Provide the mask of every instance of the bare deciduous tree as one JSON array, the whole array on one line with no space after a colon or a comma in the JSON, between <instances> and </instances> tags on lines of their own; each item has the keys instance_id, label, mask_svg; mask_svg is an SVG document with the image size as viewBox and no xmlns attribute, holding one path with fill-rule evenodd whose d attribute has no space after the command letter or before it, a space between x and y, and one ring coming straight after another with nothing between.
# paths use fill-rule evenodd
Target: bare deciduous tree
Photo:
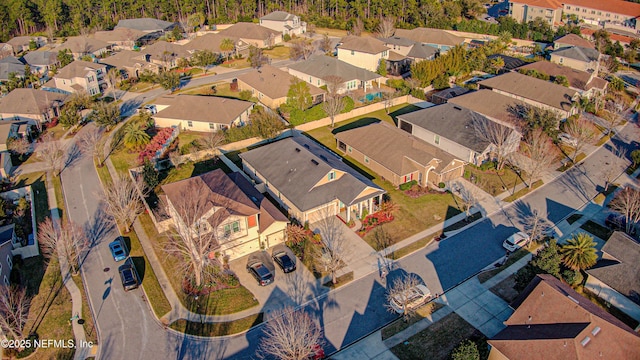
<instances>
[{"instance_id":1,"label":"bare deciduous tree","mask_svg":"<svg viewBox=\"0 0 640 360\"><path fill-rule=\"evenodd\" d=\"M100 167L104 165L104 145L102 141L101 142L103 132L101 128L94 126L87 126L82 132L78 138L78 142L80 149L84 152L91 153L97 160Z\"/></svg>"},{"instance_id":2,"label":"bare deciduous tree","mask_svg":"<svg viewBox=\"0 0 640 360\"><path fill-rule=\"evenodd\" d=\"M345 81L342 77L335 75L331 75L324 78L325 83L327 87L327 92L325 102L323 105L323 108L327 114L331 119L331 127L334 127L335 116L339 114L343 110L345 105L343 97L341 94L341 90Z\"/></svg>"},{"instance_id":3,"label":"bare deciduous tree","mask_svg":"<svg viewBox=\"0 0 640 360\"><path fill-rule=\"evenodd\" d=\"M420 280L414 275L406 275L408 276L398 277L394 279L392 284L386 295L387 301L386 306L390 312L395 312L394 306L396 306L402 310L402 315L405 321L408 321L415 313L415 309L409 307L414 289L417 285L421 284ZM396 303L393 306L392 303Z\"/></svg>"},{"instance_id":4,"label":"bare deciduous tree","mask_svg":"<svg viewBox=\"0 0 640 360\"><path fill-rule=\"evenodd\" d=\"M382 17L376 29L377 35L377 37L384 38L388 38L393 36L395 32L395 18L391 17Z\"/></svg>"},{"instance_id":5,"label":"bare deciduous tree","mask_svg":"<svg viewBox=\"0 0 640 360\"><path fill-rule=\"evenodd\" d=\"M458 186L458 190L457 192L459 196L463 210L465 212L467 220L471 215L471 209L479 203L479 194L474 188L462 186Z\"/></svg>"},{"instance_id":6,"label":"bare deciduous tree","mask_svg":"<svg viewBox=\"0 0 640 360\"><path fill-rule=\"evenodd\" d=\"M54 139L50 133L45 133L41 138L42 143L39 143L36 150L38 159L45 163L51 170L53 176L58 176L62 170L65 162L66 153L64 145L59 141Z\"/></svg>"},{"instance_id":7,"label":"bare deciduous tree","mask_svg":"<svg viewBox=\"0 0 640 360\"><path fill-rule=\"evenodd\" d=\"M329 54L332 50L332 44L331 40L327 34L325 34L322 39L320 44L320 48L325 54Z\"/></svg>"},{"instance_id":8,"label":"bare deciduous tree","mask_svg":"<svg viewBox=\"0 0 640 360\"><path fill-rule=\"evenodd\" d=\"M42 248L43 257L50 258L56 252L59 258L64 257L69 266L69 270L72 274L77 275L80 267L80 259L89 247L86 236L82 228L76 224L69 222L62 223L58 228L51 219L47 217L38 227L38 240Z\"/></svg>"},{"instance_id":9,"label":"bare deciduous tree","mask_svg":"<svg viewBox=\"0 0 640 360\"><path fill-rule=\"evenodd\" d=\"M14 285L10 286L0 286L0 328L5 335L15 340L21 340L25 338L25 326L28 318L30 303L30 299L27 295L26 290L17 286Z\"/></svg>"},{"instance_id":10,"label":"bare deciduous tree","mask_svg":"<svg viewBox=\"0 0 640 360\"><path fill-rule=\"evenodd\" d=\"M550 229L551 224L545 218L541 216L539 211L537 209L533 209L530 214L525 215L521 220L524 227L524 231L529 237L529 242L537 242L542 240L547 230Z\"/></svg>"},{"instance_id":11,"label":"bare deciduous tree","mask_svg":"<svg viewBox=\"0 0 640 360\"><path fill-rule=\"evenodd\" d=\"M312 55L315 50L315 48L311 40L306 39L302 38L298 38L291 42L290 53L290 58L293 60L297 60L301 59L306 60Z\"/></svg>"},{"instance_id":12,"label":"bare deciduous tree","mask_svg":"<svg viewBox=\"0 0 640 360\"><path fill-rule=\"evenodd\" d=\"M309 314L301 310L296 311L291 308L287 307L282 310L275 312L266 323L264 330L264 336L261 341L256 355L260 358L272 357L284 360L304 360L312 358L323 344L322 336L322 332L317 320L313 319Z\"/></svg>"},{"instance_id":13,"label":"bare deciduous tree","mask_svg":"<svg viewBox=\"0 0 640 360\"><path fill-rule=\"evenodd\" d=\"M392 107L394 106L395 94L391 92L384 92L383 91L382 96L384 103L385 111L388 115L389 114Z\"/></svg>"},{"instance_id":14,"label":"bare deciduous tree","mask_svg":"<svg viewBox=\"0 0 640 360\"><path fill-rule=\"evenodd\" d=\"M27 154L31 152L31 145L26 137L19 137L17 138L12 138L7 141L7 146L8 150L18 155L21 159Z\"/></svg>"},{"instance_id":15,"label":"bare deciduous tree","mask_svg":"<svg viewBox=\"0 0 640 360\"><path fill-rule=\"evenodd\" d=\"M586 119L582 117L576 119L572 119L565 122L564 127L564 131L568 134L575 139L574 153L572 157L572 161L575 162L578 155L585 145L592 142L596 136L597 130L593 123Z\"/></svg>"},{"instance_id":16,"label":"bare deciduous tree","mask_svg":"<svg viewBox=\"0 0 640 360\"><path fill-rule=\"evenodd\" d=\"M531 187L534 181L544 173L554 162L558 154L557 148L553 143L550 137L545 133L543 129L539 128L530 132L526 138L526 144L523 150L525 157L523 165L525 172L529 174L529 182L528 187Z\"/></svg>"},{"instance_id":17,"label":"bare deciduous tree","mask_svg":"<svg viewBox=\"0 0 640 360\"><path fill-rule=\"evenodd\" d=\"M620 100L618 101L610 101L605 104L606 113L603 117L608 135L615 127L620 124L624 117L626 110Z\"/></svg>"},{"instance_id":18,"label":"bare deciduous tree","mask_svg":"<svg viewBox=\"0 0 640 360\"><path fill-rule=\"evenodd\" d=\"M145 187L140 180L137 185L124 175L119 175L112 181L114 182L104 188L104 199L106 206L105 211L114 218L119 225L124 227L126 233L130 232L131 226L137 216L145 210L140 198L139 191L144 192Z\"/></svg>"},{"instance_id":19,"label":"bare deciduous tree","mask_svg":"<svg viewBox=\"0 0 640 360\"><path fill-rule=\"evenodd\" d=\"M107 74L106 78L109 85L110 92L112 93L114 100L118 100L117 97L117 83L121 76L120 70L119 70L115 68L111 68L107 73Z\"/></svg>"},{"instance_id":20,"label":"bare deciduous tree","mask_svg":"<svg viewBox=\"0 0 640 360\"><path fill-rule=\"evenodd\" d=\"M610 203L611 210L621 213L626 218L625 232L631 234L633 229L640 220L640 190L630 187L626 187L615 195L614 199Z\"/></svg>"},{"instance_id":21,"label":"bare deciduous tree","mask_svg":"<svg viewBox=\"0 0 640 360\"><path fill-rule=\"evenodd\" d=\"M325 218L317 222L318 229L321 236L322 247L317 257L326 270L331 273L332 281L333 284L337 283L337 271L344 266L344 260L348 252L346 239L343 233L343 226L340 220L334 215L330 215L328 212L320 214Z\"/></svg>"},{"instance_id":22,"label":"bare deciduous tree","mask_svg":"<svg viewBox=\"0 0 640 360\"><path fill-rule=\"evenodd\" d=\"M217 153L218 147L225 143L224 133L216 131L217 132L211 132L209 133L198 141L200 146L204 149L210 151L215 154Z\"/></svg>"},{"instance_id":23,"label":"bare deciduous tree","mask_svg":"<svg viewBox=\"0 0 640 360\"><path fill-rule=\"evenodd\" d=\"M509 139L514 129L507 126L474 114L472 121L472 125L478 138L488 142L492 145L492 152L496 158L497 164L496 168L499 170L503 169L505 159L508 151Z\"/></svg>"}]
</instances>

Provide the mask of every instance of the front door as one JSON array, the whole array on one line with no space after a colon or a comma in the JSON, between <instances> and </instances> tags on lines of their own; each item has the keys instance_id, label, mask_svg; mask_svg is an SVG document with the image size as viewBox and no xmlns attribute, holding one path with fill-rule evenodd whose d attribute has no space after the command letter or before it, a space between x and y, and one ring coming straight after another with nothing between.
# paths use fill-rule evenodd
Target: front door
<instances>
[{"instance_id":1,"label":"front door","mask_svg":"<svg viewBox=\"0 0 640 360\"><path fill-rule=\"evenodd\" d=\"M420 171L418 174L418 182L421 186L422 185L423 175L422 171L421 173Z\"/></svg>"}]
</instances>

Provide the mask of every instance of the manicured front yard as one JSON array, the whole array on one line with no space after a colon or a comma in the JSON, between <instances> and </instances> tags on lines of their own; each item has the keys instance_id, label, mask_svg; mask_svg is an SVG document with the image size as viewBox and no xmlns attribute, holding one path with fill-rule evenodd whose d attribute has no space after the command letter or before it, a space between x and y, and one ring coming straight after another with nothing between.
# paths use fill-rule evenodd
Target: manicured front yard
<instances>
[{"instance_id":1,"label":"manicured front yard","mask_svg":"<svg viewBox=\"0 0 640 360\"><path fill-rule=\"evenodd\" d=\"M425 318L430 317L432 313L444 307L445 305L433 301L417 309L415 314L408 321L404 321L402 317L394 321L388 325L383 328L381 332L382 340L384 340L404 330Z\"/></svg>"},{"instance_id":2,"label":"manicured front yard","mask_svg":"<svg viewBox=\"0 0 640 360\"><path fill-rule=\"evenodd\" d=\"M35 206L36 222L38 223L43 222L45 218L50 216L48 200L45 181L46 181L46 174L43 172L36 172L18 176L14 181L14 185L10 189L20 188L29 185L31 185L35 198L32 204Z\"/></svg>"},{"instance_id":3,"label":"manicured front yard","mask_svg":"<svg viewBox=\"0 0 640 360\"><path fill-rule=\"evenodd\" d=\"M475 184L483 190L493 196L500 194L505 191L512 191L517 184L522 184L522 180L518 176L512 169L506 166L500 171L494 169L486 170L481 170L477 167L470 165L465 165L465 178Z\"/></svg>"},{"instance_id":4,"label":"manicured front yard","mask_svg":"<svg viewBox=\"0 0 640 360\"><path fill-rule=\"evenodd\" d=\"M263 322L263 313L258 313L235 321L214 323L204 323L189 321L181 319L174 322L169 326L173 329L188 334L208 337L232 335L245 331Z\"/></svg>"},{"instance_id":5,"label":"manicured front yard","mask_svg":"<svg viewBox=\"0 0 640 360\"><path fill-rule=\"evenodd\" d=\"M263 54L274 60L280 60L289 59L290 55L290 48L283 45L280 45L276 46L271 49L267 49L263 51Z\"/></svg>"}]
</instances>

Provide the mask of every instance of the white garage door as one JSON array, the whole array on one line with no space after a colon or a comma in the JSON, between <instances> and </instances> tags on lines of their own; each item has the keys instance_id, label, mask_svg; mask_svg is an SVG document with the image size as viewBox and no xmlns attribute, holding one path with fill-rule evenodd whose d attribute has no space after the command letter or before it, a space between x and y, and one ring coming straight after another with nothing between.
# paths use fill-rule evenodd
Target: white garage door
<instances>
[{"instance_id":1,"label":"white garage door","mask_svg":"<svg viewBox=\"0 0 640 360\"><path fill-rule=\"evenodd\" d=\"M332 203L327 206L318 209L308 213L307 217L310 224L321 220L326 217L331 216L335 216L336 214L336 207L334 203Z\"/></svg>"},{"instance_id":2,"label":"white garage door","mask_svg":"<svg viewBox=\"0 0 640 360\"><path fill-rule=\"evenodd\" d=\"M230 261L256 251L259 251L260 249L259 241L256 239L252 240L244 243L229 249L225 250L225 252L229 257Z\"/></svg>"}]
</instances>

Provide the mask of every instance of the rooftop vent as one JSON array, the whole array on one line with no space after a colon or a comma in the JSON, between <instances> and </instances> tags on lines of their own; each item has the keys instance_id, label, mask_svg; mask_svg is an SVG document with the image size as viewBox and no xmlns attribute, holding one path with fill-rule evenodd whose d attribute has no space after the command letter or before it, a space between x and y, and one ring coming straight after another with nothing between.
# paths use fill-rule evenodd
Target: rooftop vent
<instances>
[{"instance_id":1,"label":"rooftop vent","mask_svg":"<svg viewBox=\"0 0 640 360\"><path fill-rule=\"evenodd\" d=\"M307 148L305 149L310 149L309 145L308 144L304 144L303 147Z\"/></svg>"},{"instance_id":2,"label":"rooftop vent","mask_svg":"<svg viewBox=\"0 0 640 360\"><path fill-rule=\"evenodd\" d=\"M318 165L320 164L314 159L311 159L311 162L317 166Z\"/></svg>"},{"instance_id":3,"label":"rooftop vent","mask_svg":"<svg viewBox=\"0 0 640 360\"><path fill-rule=\"evenodd\" d=\"M581 345L584 347L589 343L591 339L589 339L591 338L587 336L581 341Z\"/></svg>"},{"instance_id":4,"label":"rooftop vent","mask_svg":"<svg viewBox=\"0 0 640 360\"><path fill-rule=\"evenodd\" d=\"M300 149L296 147L295 150L296 152L300 152L301 150Z\"/></svg>"},{"instance_id":5,"label":"rooftop vent","mask_svg":"<svg viewBox=\"0 0 640 360\"><path fill-rule=\"evenodd\" d=\"M461 111L462 109L461 108L457 106L453 106L454 109L459 110Z\"/></svg>"},{"instance_id":6,"label":"rooftop vent","mask_svg":"<svg viewBox=\"0 0 640 360\"><path fill-rule=\"evenodd\" d=\"M322 155L318 156L320 157L320 159L326 162L328 162L328 160L326 156Z\"/></svg>"},{"instance_id":7,"label":"rooftop vent","mask_svg":"<svg viewBox=\"0 0 640 360\"><path fill-rule=\"evenodd\" d=\"M596 336L601 330L602 329L598 326L597 326L592 330L591 334L592 332L592 335Z\"/></svg>"}]
</instances>

